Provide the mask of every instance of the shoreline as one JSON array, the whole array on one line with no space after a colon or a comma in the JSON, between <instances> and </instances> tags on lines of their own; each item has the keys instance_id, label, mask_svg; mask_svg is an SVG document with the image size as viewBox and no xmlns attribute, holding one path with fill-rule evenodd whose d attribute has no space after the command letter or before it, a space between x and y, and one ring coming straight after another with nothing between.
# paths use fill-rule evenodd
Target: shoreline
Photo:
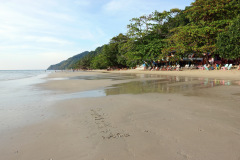
<instances>
[{"instance_id":1,"label":"shoreline","mask_svg":"<svg viewBox=\"0 0 240 160\"><path fill-rule=\"evenodd\" d=\"M168 93L126 94L87 98L79 98L55 101L57 102L45 110L46 113L51 113L53 116L38 123L11 131L7 134L1 135L0 153L2 158L6 160L19 159L19 160L34 159L39 160L43 159L74 160L82 159L86 160L101 159L112 159L116 160L129 159L137 160L174 159L185 160L183 159L196 160L206 159L209 160L222 160L229 159L238 160L240 156L238 149L240 146L240 110L239 106L240 94L239 92L240 86L220 86L212 88L203 88L194 90L190 90L180 94ZM71 93L102 88L116 84L129 81L129 80L112 81L108 79L92 80L87 80L71 79L71 77L82 76L109 75L117 73L156 74L166 75L165 71L104 71L81 72L59 72L48 75L47 82L36 86L47 90L51 90L54 95ZM237 74L230 72L221 77L239 81ZM189 77L198 75L198 72L189 72L181 71L177 76L183 76L188 73ZM214 75L207 74L208 77L219 75L219 73L214 73ZM176 74L172 71L169 71L168 75Z\"/></svg>"}]
</instances>

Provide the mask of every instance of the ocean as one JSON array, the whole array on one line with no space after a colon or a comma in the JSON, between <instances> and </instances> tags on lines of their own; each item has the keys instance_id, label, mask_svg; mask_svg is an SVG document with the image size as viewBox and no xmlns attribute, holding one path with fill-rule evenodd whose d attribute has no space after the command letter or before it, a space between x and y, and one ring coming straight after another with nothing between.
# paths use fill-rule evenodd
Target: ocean
<instances>
[{"instance_id":1,"label":"ocean","mask_svg":"<svg viewBox=\"0 0 240 160\"><path fill-rule=\"evenodd\" d=\"M97 90L81 92L73 93L59 93L52 91L43 89L36 84L47 82L48 81L44 78L53 71L37 70L0 70L0 132L8 131L14 129L18 129L27 125L30 125L54 116L48 111L51 105L60 100L72 99L73 98L93 97L106 96L105 92L102 90ZM59 80L57 79L51 79L54 80Z\"/></svg>"},{"instance_id":2,"label":"ocean","mask_svg":"<svg viewBox=\"0 0 240 160\"><path fill-rule=\"evenodd\" d=\"M48 72L44 70L0 70L0 83L1 81L16 80L21 79L28 78L41 75L48 73L50 72L48 70Z\"/></svg>"},{"instance_id":3,"label":"ocean","mask_svg":"<svg viewBox=\"0 0 240 160\"><path fill-rule=\"evenodd\" d=\"M46 77L51 71L39 70L0 70L0 132L8 130L17 128L23 126L23 124L29 124L34 123L39 120L43 117L41 114L45 113L44 110L50 102L48 101L47 97L51 94L50 91L43 90L35 85L41 83L45 81L44 77ZM47 118L47 115L44 115L44 118Z\"/></svg>"}]
</instances>

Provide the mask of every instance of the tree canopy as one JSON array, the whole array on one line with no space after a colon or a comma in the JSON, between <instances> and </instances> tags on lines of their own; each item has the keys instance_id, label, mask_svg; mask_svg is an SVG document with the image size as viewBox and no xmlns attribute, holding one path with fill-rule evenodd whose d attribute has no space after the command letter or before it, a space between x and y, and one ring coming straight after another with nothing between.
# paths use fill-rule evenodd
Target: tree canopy
<instances>
[{"instance_id":1,"label":"tree canopy","mask_svg":"<svg viewBox=\"0 0 240 160\"><path fill-rule=\"evenodd\" d=\"M220 56L221 57L227 59L235 59L240 58L239 53L240 55L240 15L238 15L238 16L227 29L226 31L219 34L217 38L217 42L216 44L217 48L217 52Z\"/></svg>"},{"instance_id":2,"label":"tree canopy","mask_svg":"<svg viewBox=\"0 0 240 160\"><path fill-rule=\"evenodd\" d=\"M127 33L123 34L121 33L113 38L99 50L90 52L91 54L87 55L74 66L77 68L97 68L102 69L110 67L122 68L135 66L150 61L164 60L169 59L169 53L173 53L176 55L169 60L178 61L190 54L194 54L199 57L203 57L209 53L212 55L217 54L221 57L227 59L236 59L240 58L239 47L240 31L239 27L240 15L240 7L239 0L196 0L189 6L187 6L182 10L175 8L168 11L158 12L160 11L154 11L150 14L132 18L129 25L127 25Z\"/></svg>"}]
</instances>

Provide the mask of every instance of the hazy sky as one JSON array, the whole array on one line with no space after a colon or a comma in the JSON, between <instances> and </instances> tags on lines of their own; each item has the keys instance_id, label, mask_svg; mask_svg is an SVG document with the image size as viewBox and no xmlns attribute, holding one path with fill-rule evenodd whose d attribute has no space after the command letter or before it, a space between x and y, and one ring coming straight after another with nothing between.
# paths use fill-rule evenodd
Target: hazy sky
<instances>
[{"instance_id":1,"label":"hazy sky","mask_svg":"<svg viewBox=\"0 0 240 160\"><path fill-rule=\"evenodd\" d=\"M89 51L93 50L97 47L108 43L111 38L121 33L127 33L127 25L131 18L138 17L145 14L149 14L156 10L161 11L176 8L184 9L185 7L190 5L193 0L0 0L0 70L9 69L46 69L49 65L59 63L59 62L84 51Z\"/></svg>"}]
</instances>

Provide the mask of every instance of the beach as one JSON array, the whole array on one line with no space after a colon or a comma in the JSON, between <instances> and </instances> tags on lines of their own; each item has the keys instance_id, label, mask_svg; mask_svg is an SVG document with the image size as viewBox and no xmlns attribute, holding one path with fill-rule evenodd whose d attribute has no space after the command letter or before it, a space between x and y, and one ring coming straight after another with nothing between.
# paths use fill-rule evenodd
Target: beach
<instances>
[{"instance_id":1,"label":"beach","mask_svg":"<svg viewBox=\"0 0 240 160\"><path fill-rule=\"evenodd\" d=\"M61 71L48 75L43 82L34 86L40 91L44 91L43 99L51 99L51 103L41 103L44 107L38 115L38 120L18 128L3 130L0 137L0 159L9 160L17 159L22 160L111 160L155 160L159 159L168 160L227 160L240 160L240 149L240 70L220 71L191 70L185 71L138 71L134 70L108 71L98 71L74 72ZM39 111L33 107L32 111Z\"/></svg>"}]
</instances>

